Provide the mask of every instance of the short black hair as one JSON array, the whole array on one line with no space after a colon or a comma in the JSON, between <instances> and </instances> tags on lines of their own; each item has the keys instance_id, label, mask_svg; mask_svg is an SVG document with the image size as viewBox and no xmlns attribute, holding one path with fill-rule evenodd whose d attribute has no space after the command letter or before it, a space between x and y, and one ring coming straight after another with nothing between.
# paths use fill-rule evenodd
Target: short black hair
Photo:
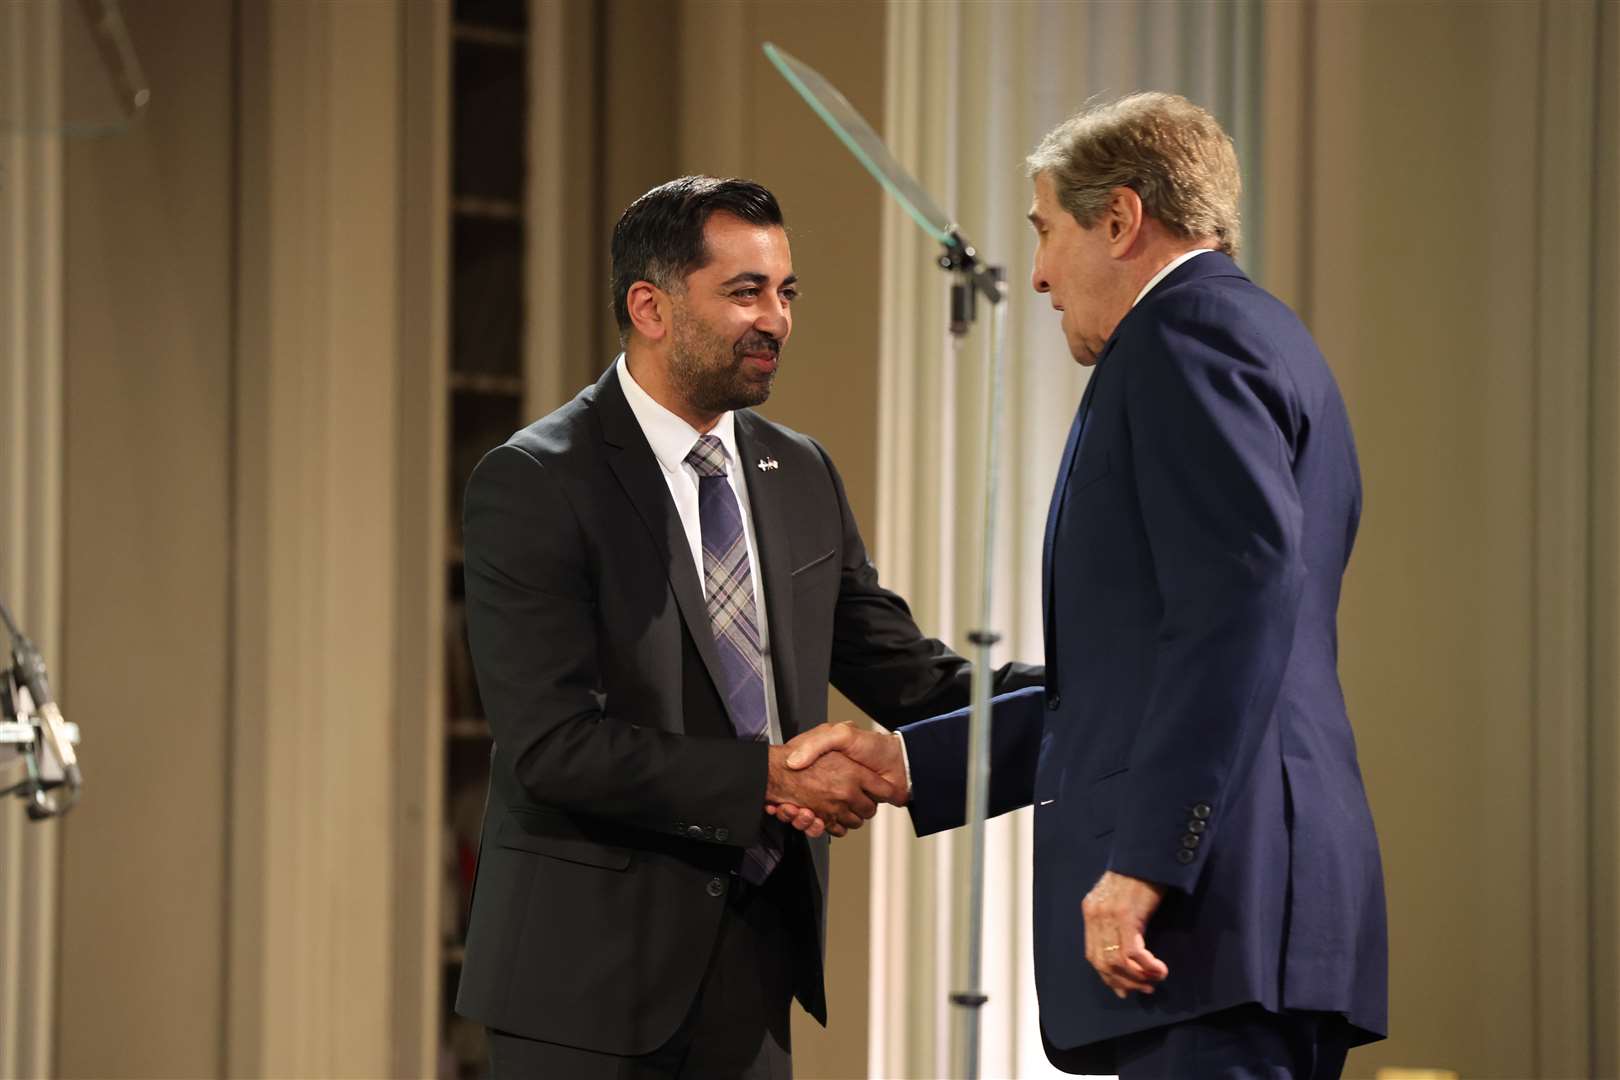
<instances>
[{"instance_id":1,"label":"short black hair","mask_svg":"<svg viewBox=\"0 0 1620 1080\"><path fill-rule=\"evenodd\" d=\"M704 243L704 228L709 217L716 212L726 212L754 225L783 226L783 217L777 200L768 189L750 180L704 176L686 176L658 185L635 200L623 213L613 229L611 244L611 282L615 318L622 338L627 338L631 327L627 301L628 290L636 281L649 281L668 291L676 290L686 275L706 264L709 256Z\"/></svg>"}]
</instances>

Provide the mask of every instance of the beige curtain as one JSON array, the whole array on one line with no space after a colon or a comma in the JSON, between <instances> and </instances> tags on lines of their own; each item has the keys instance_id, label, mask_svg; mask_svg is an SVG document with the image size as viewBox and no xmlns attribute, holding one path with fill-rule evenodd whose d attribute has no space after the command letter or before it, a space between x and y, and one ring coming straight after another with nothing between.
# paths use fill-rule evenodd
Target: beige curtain
<instances>
[{"instance_id":1,"label":"beige curtain","mask_svg":"<svg viewBox=\"0 0 1620 1080\"><path fill-rule=\"evenodd\" d=\"M1087 375L1067 354L1053 311L1028 285L1034 241L1025 219L1031 195L1021 161L1043 134L1095 95L1113 97L1143 88L1183 92L1214 110L1237 140L1249 179L1248 204L1258 205L1259 6L1198 1L1184 4L1030 2L1014 4L890 4L886 137L899 158L958 220L966 237L1008 270L1009 290L1002 483L997 506L995 627L1005 635L998 659L1042 660L1039 570L1045 516L1058 457ZM923 623L962 648L976 618L981 384L987 353L987 326L959 349L946 340L945 277L933 266L931 242L892 205L885 213L878 551L883 572L916 606ZM916 840L903 814L885 814L875 826L871 1075L937 1077L949 1070L951 955L958 929L952 865L966 853L955 835ZM1027 810L992 822L988 834L984 967L989 999L981 1024L983 1076L1055 1076L1042 1052L1034 994L1029 920L1030 820ZM1253 239L1261 225L1251 213L1247 226Z\"/></svg>"}]
</instances>

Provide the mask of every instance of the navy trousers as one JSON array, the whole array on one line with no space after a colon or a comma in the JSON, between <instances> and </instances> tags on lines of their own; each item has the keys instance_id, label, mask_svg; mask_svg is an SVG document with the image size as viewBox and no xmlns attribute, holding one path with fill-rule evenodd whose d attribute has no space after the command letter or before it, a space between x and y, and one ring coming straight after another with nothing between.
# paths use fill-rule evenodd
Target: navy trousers
<instances>
[{"instance_id":1,"label":"navy trousers","mask_svg":"<svg viewBox=\"0 0 1620 1080\"><path fill-rule=\"evenodd\" d=\"M1339 1080L1352 1042L1350 1028L1339 1014L1312 1012L1271 1013L1258 1005L1247 1005L1124 1037L1114 1043L1119 1080Z\"/></svg>"}]
</instances>

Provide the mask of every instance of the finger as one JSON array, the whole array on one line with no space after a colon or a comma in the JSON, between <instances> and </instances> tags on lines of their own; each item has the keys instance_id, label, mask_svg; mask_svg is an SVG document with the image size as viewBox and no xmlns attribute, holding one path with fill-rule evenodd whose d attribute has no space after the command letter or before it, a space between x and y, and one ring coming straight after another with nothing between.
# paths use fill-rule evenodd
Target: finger
<instances>
[{"instance_id":1,"label":"finger","mask_svg":"<svg viewBox=\"0 0 1620 1080\"><path fill-rule=\"evenodd\" d=\"M1147 949L1142 936L1138 934L1130 948L1126 950L1126 958L1132 965L1138 977L1155 982L1164 980L1169 974L1168 966Z\"/></svg>"},{"instance_id":2,"label":"finger","mask_svg":"<svg viewBox=\"0 0 1620 1080\"><path fill-rule=\"evenodd\" d=\"M841 838L847 835L848 829L839 823L833 822L826 825L827 832L835 838Z\"/></svg>"},{"instance_id":3,"label":"finger","mask_svg":"<svg viewBox=\"0 0 1620 1080\"><path fill-rule=\"evenodd\" d=\"M794 827L802 832L807 830L820 821L813 811L806 809L799 809L791 822Z\"/></svg>"},{"instance_id":4,"label":"finger","mask_svg":"<svg viewBox=\"0 0 1620 1080\"><path fill-rule=\"evenodd\" d=\"M869 770L864 770L860 784L861 788L866 795L877 802L894 803L899 799L900 793L897 787L878 774Z\"/></svg>"},{"instance_id":5,"label":"finger","mask_svg":"<svg viewBox=\"0 0 1620 1080\"><path fill-rule=\"evenodd\" d=\"M811 838L818 838L825 832L826 828L825 824L820 818L813 818L810 825L803 829L806 835Z\"/></svg>"},{"instance_id":6,"label":"finger","mask_svg":"<svg viewBox=\"0 0 1620 1080\"><path fill-rule=\"evenodd\" d=\"M796 737L788 744L790 751L786 763L790 769L801 769L809 766L830 750L841 750L848 747L853 727L847 723L822 724Z\"/></svg>"},{"instance_id":7,"label":"finger","mask_svg":"<svg viewBox=\"0 0 1620 1080\"><path fill-rule=\"evenodd\" d=\"M848 806L863 819L869 819L876 815L878 803L864 793L860 792L851 796L848 800Z\"/></svg>"},{"instance_id":8,"label":"finger","mask_svg":"<svg viewBox=\"0 0 1620 1080\"><path fill-rule=\"evenodd\" d=\"M1118 959L1121 953L1104 948L1100 952L1099 962L1093 965L1104 984L1122 998L1128 992L1152 993L1152 985L1138 976L1133 976L1123 962Z\"/></svg>"},{"instance_id":9,"label":"finger","mask_svg":"<svg viewBox=\"0 0 1620 1080\"><path fill-rule=\"evenodd\" d=\"M857 829L863 824L865 819L851 810L843 807L835 812L832 819L836 821L847 829Z\"/></svg>"}]
</instances>

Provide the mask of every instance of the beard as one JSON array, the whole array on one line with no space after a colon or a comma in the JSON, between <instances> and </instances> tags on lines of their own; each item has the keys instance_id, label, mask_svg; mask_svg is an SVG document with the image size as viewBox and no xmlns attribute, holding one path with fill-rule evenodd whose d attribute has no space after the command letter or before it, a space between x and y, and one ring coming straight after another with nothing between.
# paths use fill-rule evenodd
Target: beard
<instances>
[{"instance_id":1,"label":"beard","mask_svg":"<svg viewBox=\"0 0 1620 1080\"><path fill-rule=\"evenodd\" d=\"M768 400L776 372L755 373L747 370L745 358L749 353L779 356L780 342L772 336L752 329L735 342L729 342L699 317L678 304L675 310L670 367L670 376L675 389L694 410L706 414L716 414L759 405Z\"/></svg>"}]
</instances>

